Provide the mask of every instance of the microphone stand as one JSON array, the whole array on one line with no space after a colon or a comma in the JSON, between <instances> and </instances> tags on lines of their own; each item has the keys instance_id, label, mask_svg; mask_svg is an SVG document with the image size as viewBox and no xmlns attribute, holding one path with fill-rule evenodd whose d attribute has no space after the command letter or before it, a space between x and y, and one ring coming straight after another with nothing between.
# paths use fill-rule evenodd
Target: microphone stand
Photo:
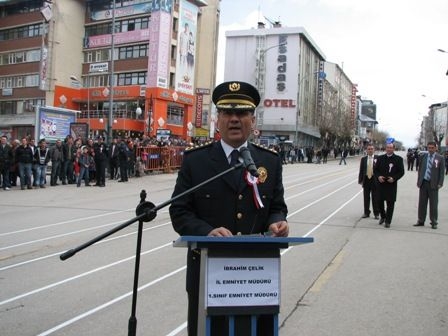
<instances>
[{"instance_id":1,"label":"microphone stand","mask_svg":"<svg viewBox=\"0 0 448 336\"><path fill-rule=\"evenodd\" d=\"M174 201L191 193L226 174L243 166L244 164L240 162L228 169L212 177L164 202L156 206L152 202L145 201L147 195L145 190L142 190L140 194L140 202L136 208L136 214L137 216L88 241L87 242L65 252L60 255L60 259L64 261L72 257L77 253L111 235L121 230L138 221L139 222L138 227L136 251L135 266L133 286L131 314L128 324L128 336L136 336L137 324L136 312L138 289L138 284L142 236L143 228L143 222L149 222L156 218L157 211L165 207Z\"/></svg>"}]
</instances>

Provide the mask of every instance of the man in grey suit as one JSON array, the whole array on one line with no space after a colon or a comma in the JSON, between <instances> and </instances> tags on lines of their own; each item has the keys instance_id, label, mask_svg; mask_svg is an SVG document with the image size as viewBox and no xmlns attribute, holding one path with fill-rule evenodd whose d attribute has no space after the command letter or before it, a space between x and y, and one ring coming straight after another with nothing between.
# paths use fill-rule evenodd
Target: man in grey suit
<instances>
[{"instance_id":1,"label":"man in grey suit","mask_svg":"<svg viewBox=\"0 0 448 336\"><path fill-rule=\"evenodd\" d=\"M445 164L444 159L440 154L436 153L437 146L435 142L428 142L427 147L428 152L422 155L419 159L420 163L418 171L418 176L417 185L419 189L418 220L414 226L423 226L426 218L428 201L429 199L429 216L432 229L437 229L438 221L438 191L443 185L445 170Z\"/></svg>"}]
</instances>

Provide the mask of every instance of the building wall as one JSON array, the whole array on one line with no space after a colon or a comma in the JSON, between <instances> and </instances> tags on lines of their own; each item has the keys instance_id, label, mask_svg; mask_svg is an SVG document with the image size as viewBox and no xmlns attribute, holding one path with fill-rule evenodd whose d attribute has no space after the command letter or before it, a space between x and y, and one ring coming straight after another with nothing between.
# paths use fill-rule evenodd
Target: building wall
<instances>
[{"instance_id":1,"label":"building wall","mask_svg":"<svg viewBox=\"0 0 448 336\"><path fill-rule=\"evenodd\" d=\"M197 34L197 40L196 57L197 63L195 75L196 86L194 111L195 117L195 135L203 137L210 136L210 125L212 121L213 105L211 98L211 92L216 84L216 77L217 57L219 26L220 5L220 0L207 0L208 6L201 7L198 21ZM214 69L209 71L206 69Z\"/></svg>"},{"instance_id":2,"label":"building wall","mask_svg":"<svg viewBox=\"0 0 448 336\"><path fill-rule=\"evenodd\" d=\"M325 57L308 34L303 28L289 28L277 27L268 29L261 26L257 29L227 32L225 67L224 77L226 81L233 80L241 80L251 83L259 89L261 97L261 101L257 111L257 127L261 132L262 137L276 137L283 140L293 140L306 146L317 140L320 136L317 125L318 103L318 74L320 67L320 63Z\"/></svg>"},{"instance_id":3,"label":"building wall","mask_svg":"<svg viewBox=\"0 0 448 336\"><path fill-rule=\"evenodd\" d=\"M50 103L59 98L54 96L55 84L69 86L70 82L70 75L79 74L80 66L80 62L83 58L83 38L84 32L83 28L85 17L85 8L84 1L55 1L53 8L53 17L47 37L47 42L50 52L50 76L48 89L46 93L46 101Z\"/></svg>"},{"instance_id":4,"label":"building wall","mask_svg":"<svg viewBox=\"0 0 448 336\"><path fill-rule=\"evenodd\" d=\"M10 134L17 120L17 126L26 124L32 128L34 121L33 109L26 99L40 99L41 104L60 106L81 110L80 122L90 122L93 128L104 127L96 122L100 114L109 113L109 97L105 92L111 88L110 73L114 75L114 114L124 115L119 108L124 106L131 119L118 117L114 127L134 127L133 131L147 132L155 136L161 118L165 120L163 127L171 129L174 135L185 138L195 134L193 125L196 117L195 93L197 87L202 93L202 116L197 118L197 130L207 131L211 113L210 93L215 84L215 69L217 54L217 40L219 21L219 0L175 0L163 2L163 7L157 7L161 2L150 1L134 3L125 3L126 7L118 7L115 14L118 30L114 35L114 63L110 63L111 33L104 28L113 21L106 1L101 2L101 8L91 11L90 6L99 5L100 1L70 0L53 0L53 15L48 23L45 35L0 42L0 52L35 49L39 50L44 42L48 50L47 65L43 73L40 61L0 66L0 80L12 74L34 73L36 77L44 73L46 77L45 87L39 89L39 83L31 87L7 88L0 100L18 100L13 113L29 112L29 116L9 119L3 123L0 110L0 133L5 126ZM194 39L194 67L190 70L191 78L180 75L178 42L181 20L191 20L197 23ZM27 24L42 25L43 19L39 9L32 12L2 17L0 29ZM118 49L146 45L150 51L146 56L129 59L118 59ZM129 19L147 18L151 17L152 10L154 22L149 21L149 27L140 29L122 29L119 23ZM170 106L181 106L184 114L183 122L170 125L167 121ZM143 82L121 84L125 75L143 74L148 75ZM87 34L86 30L94 27L103 27L97 33ZM185 79L188 90L175 84ZM137 106L145 111L141 117L135 113ZM156 80L147 80L152 74ZM156 20L157 11L160 21ZM152 40L158 44L151 45Z\"/></svg>"}]
</instances>

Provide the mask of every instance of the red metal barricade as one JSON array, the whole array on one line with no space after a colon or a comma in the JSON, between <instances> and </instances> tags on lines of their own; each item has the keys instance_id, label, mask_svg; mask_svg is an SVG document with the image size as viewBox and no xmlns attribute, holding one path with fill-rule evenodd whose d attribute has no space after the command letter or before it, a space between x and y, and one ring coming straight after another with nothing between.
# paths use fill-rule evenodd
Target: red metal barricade
<instances>
[{"instance_id":1,"label":"red metal barricade","mask_svg":"<svg viewBox=\"0 0 448 336\"><path fill-rule=\"evenodd\" d=\"M182 163L183 155L184 150L185 152L185 147L181 146L166 146L162 147L152 146L148 146L144 147L138 147L136 152L137 156L141 161L143 165L145 172L153 172L158 171L166 173L170 173L174 170L179 169Z\"/></svg>"}]
</instances>

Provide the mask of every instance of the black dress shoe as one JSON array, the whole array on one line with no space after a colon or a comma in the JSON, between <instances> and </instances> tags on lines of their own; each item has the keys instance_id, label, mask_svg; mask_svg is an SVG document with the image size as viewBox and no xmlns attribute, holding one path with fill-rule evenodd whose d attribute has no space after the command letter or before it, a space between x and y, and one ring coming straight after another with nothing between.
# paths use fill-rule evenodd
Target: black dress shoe
<instances>
[{"instance_id":1,"label":"black dress shoe","mask_svg":"<svg viewBox=\"0 0 448 336\"><path fill-rule=\"evenodd\" d=\"M437 224L431 223L432 230L433 229L437 229Z\"/></svg>"},{"instance_id":2,"label":"black dress shoe","mask_svg":"<svg viewBox=\"0 0 448 336\"><path fill-rule=\"evenodd\" d=\"M385 228L390 228L390 223L386 222L385 224Z\"/></svg>"},{"instance_id":3,"label":"black dress shoe","mask_svg":"<svg viewBox=\"0 0 448 336\"><path fill-rule=\"evenodd\" d=\"M378 220L379 218L378 214L377 216L376 214L374 217L375 220Z\"/></svg>"},{"instance_id":4,"label":"black dress shoe","mask_svg":"<svg viewBox=\"0 0 448 336\"><path fill-rule=\"evenodd\" d=\"M424 226L424 223L418 222L412 226L415 226L413 227Z\"/></svg>"},{"instance_id":5,"label":"black dress shoe","mask_svg":"<svg viewBox=\"0 0 448 336\"><path fill-rule=\"evenodd\" d=\"M367 214L363 214L361 218L367 218L370 216Z\"/></svg>"},{"instance_id":6,"label":"black dress shoe","mask_svg":"<svg viewBox=\"0 0 448 336\"><path fill-rule=\"evenodd\" d=\"M381 225L385 222L385 218L382 218L380 219L378 224Z\"/></svg>"}]
</instances>

